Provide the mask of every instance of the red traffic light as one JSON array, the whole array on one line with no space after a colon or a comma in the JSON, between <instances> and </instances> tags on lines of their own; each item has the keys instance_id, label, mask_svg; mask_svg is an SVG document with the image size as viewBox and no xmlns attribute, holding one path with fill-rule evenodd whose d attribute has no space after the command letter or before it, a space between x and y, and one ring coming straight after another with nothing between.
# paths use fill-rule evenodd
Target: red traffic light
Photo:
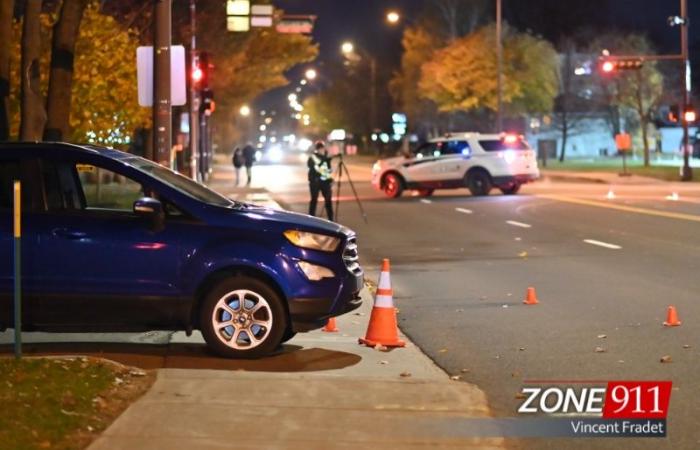
<instances>
[{"instance_id":1,"label":"red traffic light","mask_svg":"<svg viewBox=\"0 0 700 450\"><path fill-rule=\"evenodd\" d=\"M684 111L684 115L683 117L685 122L687 123L691 123L695 122L697 118L696 111L693 109L687 109Z\"/></svg>"},{"instance_id":2,"label":"red traffic light","mask_svg":"<svg viewBox=\"0 0 700 450\"><path fill-rule=\"evenodd\" d=\"M192 72L192 79L194 83L199 83L202 79L204 75L203 71L198 67L196 67Z\"/></svg>"}]
</instances>

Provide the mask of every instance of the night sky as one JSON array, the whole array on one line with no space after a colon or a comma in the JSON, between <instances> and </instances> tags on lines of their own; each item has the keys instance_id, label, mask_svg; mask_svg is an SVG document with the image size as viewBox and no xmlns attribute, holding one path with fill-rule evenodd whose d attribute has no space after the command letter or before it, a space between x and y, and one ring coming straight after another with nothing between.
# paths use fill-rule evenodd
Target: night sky
<instances>
[{"instance_id":1,"label":"night sky","mask_svg":"<svg viewBox=\"0 0 700 450\"><path fill-rule=\"evenodd\" d=\"M666 17L680 14L680 0L503 0L504 19L520 29L528 29L549 39L556 43L558 36L576 28L591 27L606 30L632 31L646 34L662 53L676 53L680 51L678 28L672 28L667 25ZM425 8L430 6L430 0L274 0L275 6L290 14L315 14L318 18L313 36L320 45L319 63L341 58L338 47L345 40L351 40L376 56L378 60L394 68L398 66L401 54L401 27L392 27L386 24L384 18L387 10L398 9L408 21L417 17ZM691 26L690 30L691 58L696 68L699 61L700 42L700 0L688 0ZM561 17L556 12L563 8L577 11L567 18ZM292 71L291 76L298 78L300 71ZM276 96L265 96L268 101Z\"/></svg>"}]
</instances>

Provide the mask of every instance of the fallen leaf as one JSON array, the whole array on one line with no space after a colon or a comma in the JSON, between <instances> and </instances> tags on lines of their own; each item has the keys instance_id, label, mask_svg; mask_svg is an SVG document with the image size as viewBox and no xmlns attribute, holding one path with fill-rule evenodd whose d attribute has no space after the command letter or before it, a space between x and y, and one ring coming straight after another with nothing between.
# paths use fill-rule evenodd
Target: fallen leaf
<instances>
[{"instance_id":1,"label":"fallen leaf","mask_svg":"<svg viewBox=\"0 0 700 450\"><path fill-rule=\"evenodd\" d=\"M446 353L448 350L445 348L438 350L439 353Z\"/></svg>"},{"instance_id":2,"label":"fallen leaf","mask_svg":"<svg viewBox=\"0 0 700 450\"><path fill-rule=\"evenodd\" d=\"M510 307L506 304L503 304L502 307L503 308L507 308Z\"/></svg>"},{"instance_id":3,"label":"fallen leaf","mask_svg":"<svg viewBox=\"0 0 700 450\"><path fill-rule=\"evenodd\" d=\"M389 350L389 348L380 344L378 345L377 345L373 348L377 351L384 352L388 352Z\"/></svg>"},{"instance_id":4,"label":"fallen leaf","mask_svg":"<svg viewBox=\"0 0 700 450\"><path fill-rule=\"evenodd\" d=\"M459 375L454 375L450 377L451 380L456 381L460 380L461 378L461 376Z\"/></svg>"},{"instance_id":5,"label":"fallen leaf","mask_svg":"<svg viewBox=\"0 0 700 450\"><path fill-rule=\"evenodd\" d=\"M599 339L603 339L607 338L607 335L603 334L600 334L596 337Z\"/></svg>"},{"instance_id":6,"label":"fallen leaf","mask_svg":"<svg viewBox=\"0 0 700 450\"><path fill-rule=\"evenodd\" d=\"M528 252L527 251L523 251L518 254L519 257L523 258L527 258L528 254Z\"/></svg>"},{"instance_id":7,"label":"fallen leaf","mask_svg":"<svg viewBox=\"0 0 700 450\"><path fill-rule=\"evenodd\" d=\"M683 347L684 349L688 349L692 347L688 344L684 344Z\"/></svg>"},{"instance_id":8,"label":"fallen leaf","mask_svg":"<svg viewBox=\"0 0 700 450\"><path fill-rule=\"evenodd\" d=\"M661 357L660 360L661 363L671 363L672 361L672 357L669 355L665 355Z\"/></svg>"},{"instance_id":9,"label":"fallen leaf","mask_svg":"<svg viewBox=\"0 0 700 450\"><path fill-rule=\"evenodd\" d=\"M515 394L515 398L518 399L523 399L527 398L527 396L526 394L522 392L519 392Z\"/></svg>"},{"instance_id":10,"label":"fallen leaf","mask_svg":"<svg viewBox=\"0 0 700 450\"><path fill-rule=\"evenodd\" d=\"M626 361L622 360L618 360L617 362L619 363L623 363Z\"/></svg>"},{"instance_id":11,"label":"fallen leaf","mask_svg":"<svg viewBox=\"0 0 700 450\"><path fill-rule=\"evenodd\" d=\"M47 440L43 441L38 444L39 448L50 448L51 446L51 442Z\"/></svg>"},{"instance_id":12,"label":"fallen leaf","mask_svg":"<svg viewBox=\"0 0 700 450\"><path fill-rule=\"evenodd\" d=\"M142 377L146 376L146 372L139 370L132 370L128 373L132 376L137 377Z\"/></svg>"},{"instance_id":13,"label":"fallen leaf","mask_svg":"<svg viewBox=\"0 0 700 450\"><path fill-rule=\"evenodd\" d=\"M384 365L388 365L389 363L389 362L385 360L381 360L380 363L380 364Z\"/></svg>"},{"instance_id":14,"label":"fallen leaf","mask_svg":"<svg viewBox=\"0 0 700 450\"><path fill-rule=\"evenodd\" d=\"M596 353L602 353L606 352L606 349L602 347L596 347L595 350Z\"/></svg>"},{"instance_id":15,"label":"fallen leaf","mask_svg":"<svg viewBox=\"0 0 700 450\"><path fill-rule=\"evenodd\" d=\"M401 372L400 375L400 377L404 377L405 378L410 377L413 375L409 372Z\"/></svg>"},{"instance_id":16,"label":"fallen leaf","mask_svg":"<svg viewBox=\"0 0 700 450\"><path fill-rule=\"evenodd\" d=\"M525 351L525 348L524 347L520 347L519 350L520 351Z\"/></svg>"},{"instance_id":17,"label":"fallen leaf","mask_svg":"<svg viewBox=\"0 0 700 450\"><path fill-rule=\"evenodd\" d=\"M462 370L461 368L461 373L466 373L470 372L470 369L464 368Z\"/></svg>"}]
</instances>

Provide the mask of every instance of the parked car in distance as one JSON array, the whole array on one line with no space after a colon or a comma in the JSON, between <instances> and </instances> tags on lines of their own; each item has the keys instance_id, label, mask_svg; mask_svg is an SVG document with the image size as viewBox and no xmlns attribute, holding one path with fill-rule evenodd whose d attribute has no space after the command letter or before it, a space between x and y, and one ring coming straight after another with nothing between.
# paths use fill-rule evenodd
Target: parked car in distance
<instances>
[{"instance_id":1,"label":"parked car in distance","mask_svg":"<svg viewBox=\"0 0 700 450\"><path fill-rule=\"evenodd\" d=\"M258 357L269 353L296 333L321 328L329 319L357 308L361 302L359 293L363 285L363 271L359 264L355 233L346 227L314 217L235 202L162 166L142 158L108 148L60 143L1 143L0 154L0 329L13 326L12 206L12 181L22 181L23 329L28 330L84 332L200 329L209 347L220 355L232 357Z\"/></svg>"}]
</instances>

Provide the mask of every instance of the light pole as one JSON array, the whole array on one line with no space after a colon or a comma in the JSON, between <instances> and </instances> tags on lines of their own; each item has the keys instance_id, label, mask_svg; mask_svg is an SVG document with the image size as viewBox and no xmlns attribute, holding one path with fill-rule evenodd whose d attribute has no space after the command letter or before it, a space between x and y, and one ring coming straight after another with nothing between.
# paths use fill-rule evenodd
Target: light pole
<instances>
[{"instance_id":1,"label":"light pole","mask_svg":"<svg viewBox=\"0 0 700 450\"><path fill-rule=\"evenodd\" d=\"M502 0L496 0L496 32L497 62L497 111L496 130L499 134L502 130L503 121L502 113L503 81L502 77L503 73L502 34Z\"/></svg>"},{"instance_id":2,"label":"light pole","mask_svg":"<svg viewBox=\"0 0 700 450\"><path fill-rule=\"evenodd\" d=\"M363 49L357 49L353 43L349 41L344 41L341 46L341 53L349 60L359 61L363 57L369 62L370 74L370 104L369 127L369 134L373 133L376 127L377 105L377 65L376 58ZM361 56L357 54L359 50Z\"/></svg>"},{"instance_id":3,"label":"light pole","mask_svg":"<svg viewBox=\"0 0 700 450\"><path fill-rule=\"evenodd\" d=\"M190 175L193 180L198 180L198 173L197 162L198 158L199 106L199 101L195 84L194 79L190 80L190 125L189 129L190 133ZM196 52L196 0L190 0L190 17L191 35L190 54L191 74L195 75L195 71L199 69Z\"/></svg>"},{"instance_id":4,"label":"light pole","mask_svg":"<svg viewBox=\"0 0 700 450\"><path fill-rule=\"evenodd\" d=\"M687 0L681 0L680 12L681 16L681 52L683 68L682 69L683 76L682 80L683 88L683 112L682 116L683 134L683 156L684 160L681 172L681 181L690 181L693 177L690 165L689 132L689 123L685 116L685 112L690 105L691 79L689 60L688 43L688 34L689 20L687 8Z\"/></svg>"}]
</instances>

